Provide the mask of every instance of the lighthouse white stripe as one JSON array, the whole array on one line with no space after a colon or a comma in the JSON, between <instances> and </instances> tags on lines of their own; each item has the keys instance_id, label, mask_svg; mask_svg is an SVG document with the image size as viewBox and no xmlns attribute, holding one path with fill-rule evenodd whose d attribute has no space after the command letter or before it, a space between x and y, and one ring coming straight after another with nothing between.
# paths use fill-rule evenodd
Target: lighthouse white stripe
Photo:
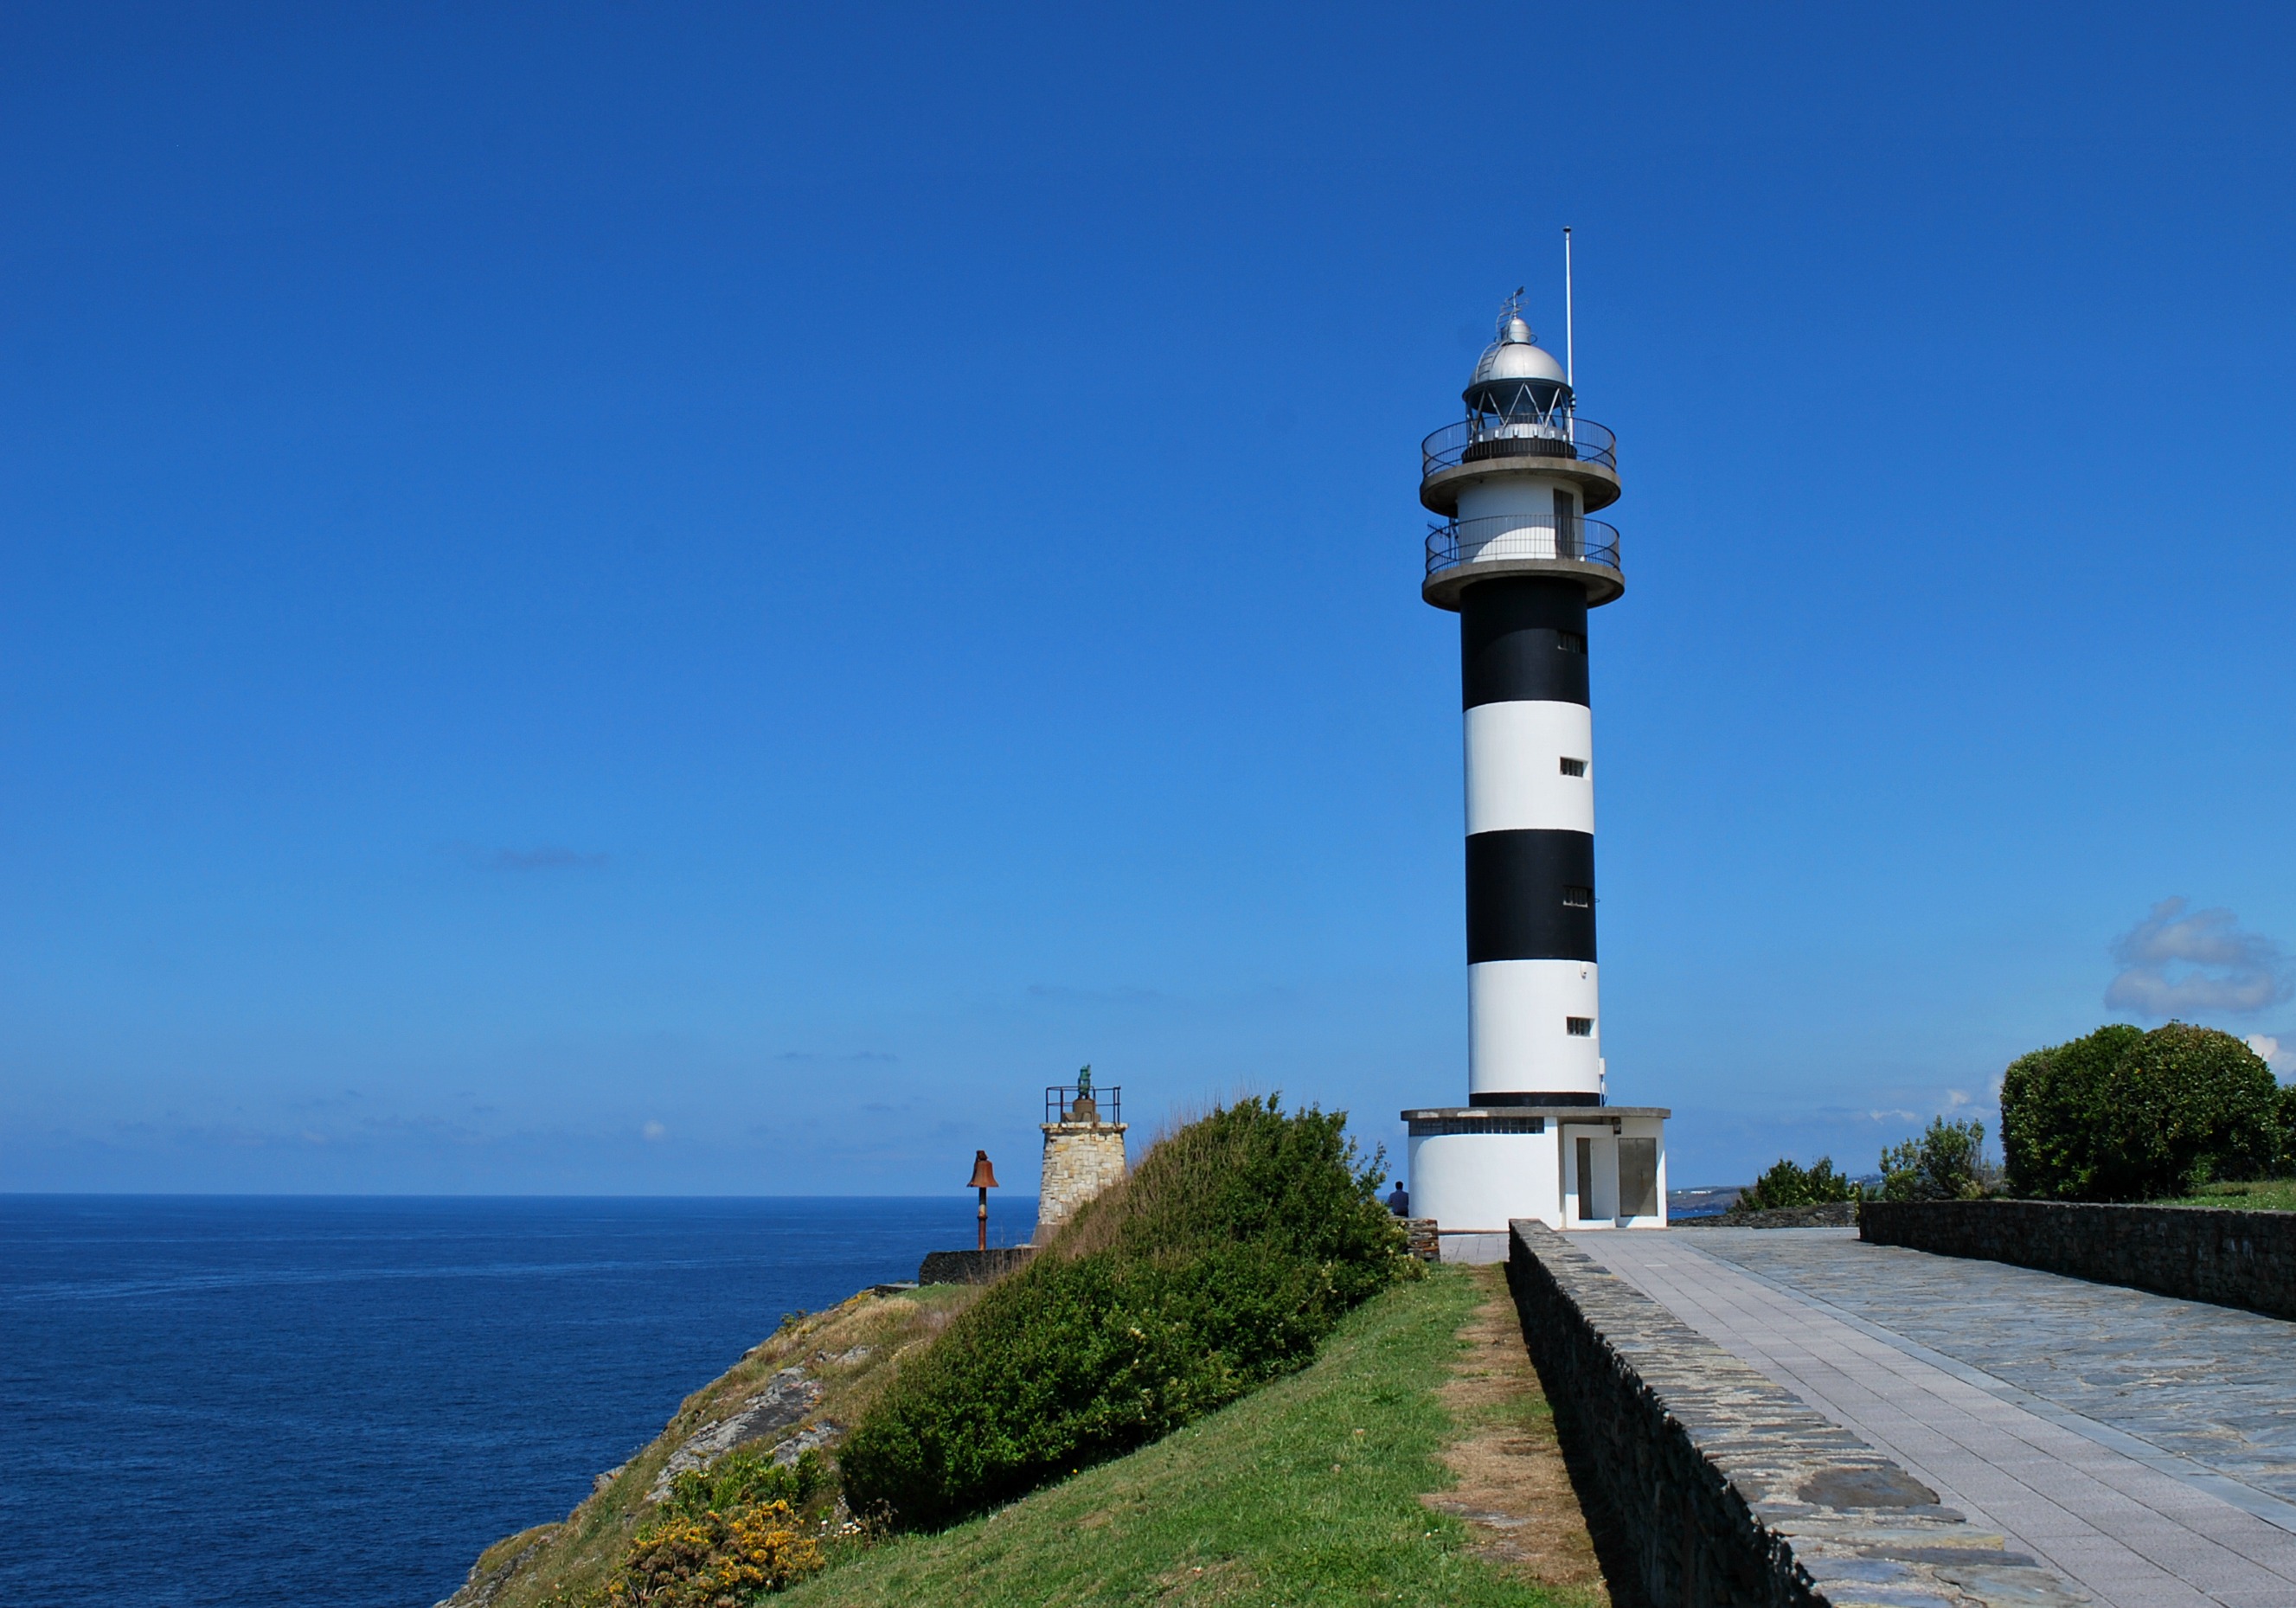
<instances>
[{"instance_id":1,"label":"lighthouse white stripe","mask_svg":"<svg viewBox=\"0 0 2296 1608\"><path fill-rule=\"evenodd\" d=\"M1484 962L1469 965L1470 1095L1522 1092L1598 1094L1602 1089L1597 968L1594 963L1571 960L1506 960ZM1593 1022L1592 1032L1584 1037L1570 1034L1568 1021L1575 1016Z\"/></svg>"},{"instance_id":2,"label":"lighthouse white stripe","mask_svg":"<svg viewBox=\"0 0 2296 1608\"><path fill-rule=\"evenodd\" d=\"M1561 830L1594 833L1591 711L1585 704L1561 701L1515 701L1479 704L1464 710L1466 833L1505 830ZM1585 775L1564 775L1562 759L1587 761Z\"/></svg>"}]
</instances>

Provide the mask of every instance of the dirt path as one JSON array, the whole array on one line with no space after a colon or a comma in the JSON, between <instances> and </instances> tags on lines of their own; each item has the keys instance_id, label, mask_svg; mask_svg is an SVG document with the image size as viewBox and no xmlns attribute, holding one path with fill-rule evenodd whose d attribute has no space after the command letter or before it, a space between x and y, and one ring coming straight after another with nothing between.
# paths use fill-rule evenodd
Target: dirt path
<instances>
[{"instance_id":1,"label":"dirt path","mask_svg":"<svg viewBox=\"0 0 2296 1608\"><path fill-rule=\"evenodd\" d=\"M1596 1605L1611 1602L1587 1525L1559 1445L1550 1409L1528 1356L1502 1268L1492 1267L1475 1270L1485 1298L1460 1335L1469 1348L1441 1394L1459 1432L1443 1458L1459 1480L1455 1489L1422 1497L1426 1505L1466 1520L1479 1555L1538 1585Z\"/></svg>"}]
</instances>

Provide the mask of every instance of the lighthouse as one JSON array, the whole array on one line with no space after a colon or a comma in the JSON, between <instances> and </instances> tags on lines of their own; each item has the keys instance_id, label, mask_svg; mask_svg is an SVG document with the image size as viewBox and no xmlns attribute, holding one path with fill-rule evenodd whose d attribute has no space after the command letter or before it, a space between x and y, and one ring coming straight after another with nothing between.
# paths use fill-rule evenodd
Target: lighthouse
<instances>
[{"instance_id":1,"label":"lighthouse","mask_svg":"<svg viewBox=\"0 0 2296 1608\"><path fill-rule=\"evenodd\" d=\"M1619 530L1594 516L1621 496L1615 438L1578 414L1572 369L1541 346L1521 315L1519 296L1508 301L1463 394L1464 416L1422 442L1420 501L1431 514L1421 592L1426 603L1458 615L1464 734L1467 1104L1405 1111L1412 1211L1436 1220L1447 1258L1503 1257L1508 1222L1533 1217L1561 1229L1665 1225L1664 1109L1610 1103L1599 993L1590 613L1625 595Z\"/></svg>"}]
</instances>

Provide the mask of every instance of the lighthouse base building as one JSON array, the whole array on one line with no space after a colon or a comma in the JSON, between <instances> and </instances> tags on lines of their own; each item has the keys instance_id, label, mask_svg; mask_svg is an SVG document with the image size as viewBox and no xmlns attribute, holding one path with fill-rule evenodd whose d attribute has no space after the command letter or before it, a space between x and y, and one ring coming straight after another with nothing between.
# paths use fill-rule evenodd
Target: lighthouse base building
<instances>
[{"instance_id":1,"label":"lighthouse base building","mask_svg":"<svg viewBox=\"0 0 2296 1608\"><path fill-rule=\"evenodd\" d=\"M1669 1110L1654 1107L1571 1105L1500 1108L1480 1106L1405 1110L1412 1215L1436 1221L1446 1260L1504 1260L1508 1224L1533 1218L1557 1230L1666 1227L1665 1123Z\"/></svg>"},{"instance_id":2,"label":"lighthouse base building","mask_svg":"<svg viewBox=\"0 0 2296 1608\"><path fill-rule=\"evenodd\" d=\"M1599 1007L1589 613L1625 593L1617 529L1588 516L1620 496L1614 437L1578 414L1570 371L1539 346L1511 301L1464 395L1467 415L1423 442L1421 503L1444 521L1428 530L1423 599L1459 617L1465 786L1464 852L1469 1067L1467 1105L1404 1111L1412 1215L1434 1220L1447 1260L1504 1258L1509 1223L1531 1218L1560 1229L1664 1227L1666 1219L1665 1109L1610 1103Z\"/></svg>"}]
</instances>

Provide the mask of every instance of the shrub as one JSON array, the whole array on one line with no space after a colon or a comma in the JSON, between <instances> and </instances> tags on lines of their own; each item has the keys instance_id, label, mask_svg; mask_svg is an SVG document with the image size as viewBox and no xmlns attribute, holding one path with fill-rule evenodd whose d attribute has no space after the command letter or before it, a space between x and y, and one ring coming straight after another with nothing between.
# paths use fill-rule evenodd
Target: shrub
<instances>
[{"instance_id":1,"label":"shrub","mask_svg":"<svg viewBox=\"0 0 2296 1608\"><path fill-rule=\"evenodd\" d=\"M727 1512L673 1513L644 1528L634 1538L624 1563L609 1586L607 1600L615 1608L644 1604L652 1608L747 1608L824 1567L818 1543L800 1532L788 1503L775 1500Z\"/></svg>"},{"instance_id":2,"label":"shrub","mask_svg":"<svg viewBox=\"0 0 2296 1608\"><path fill-rule=\"evenodd\" d=\"M2140 1029L2126 1024L2108 1024L2085 1038L2018 1057L2005 1072L2001 1095L2003 1152L2008 1187L2014 1195L2045 1199L2091 1199L2111 1074L2116 1063L2144 1037Z\"/></svg>"},{"instance_id":3,"label":"shrub","mask_svg":"<svg viewBox=\"0 0 2296 1608\"><path fill-rule=\"evenodd\" d=\"M1309 1359L1316 1344L1345 1312L1410 1268L1399 1225L1377 1199L1384 1157L1364 1158L1343 1135L1344 1113L1282 1112L1275 1098L1246 1100L1181 1129L1152 1148L1130 1178L1080 1210L1053 1245L987 1292L901 1373L851 1432L839 1457L846 1496L854 1509L907 1528L937 1527L1153 1440Z\"/></svg>"},{"instance_id":4,"label":"shrub","mask_svg":"<svg viewBox=\"0 0 2296 1608\"><path fill-rule=\"evenodd\" d=\"M675 1476L663 1511L688 1517L779 1502L798 1509L828 1485L827 1473L820 1452L808 1448L791 1464L778 1464L755 1448L742 1448L727 1455L705 1470L686 1470Z\"/></svg>"},{"instance_id":5,"label":"shrub","mask_svg":"<svg viewBox=\"0 0 2296 1608\"><path fill-rule=\"evenodd\" d=\"M2283 1176L2296 1176L2296 1085L2291 1085L2280 1090L2279 1112L2281 1133L2281 1153L2279 1167Z\"/></svg>"},{"instance_id":6,"label":"shrub","mask_svg":"<svg viewBox=\"0 0 2296 1608\"><path fill-rule=\"evenodd\" d=\"M2138 1200L2185 1194L2208 1181L2251 1179L2272 1171L2280 1148L2278 1087L2268 1067L2242 1040L2218 1030L2173 1022L2149 1033L2115 1064L2108 1087L2095 1183L2096 1199Z\"/></svg>"},{"instance_id":7,"label":"shrub","mask_svg":"<svg viewBox=\"0 0 2296 1608\"><path fill-rule=\"evenodd\" d=\"M1822 1157L1806 1170L1790 1159L1781 1158L1737 1198L1736 1209L1748 1210L1777 1209L1857 1200L1860 1193L1857 1185L1833 1169L1830 1157Z\"/></svg>"},{"instance_id":8,"label":"shrub","mask_svg":"<svg viewBox=\"0 0 2296 1608\"><path fill-rule=\"evenodd\" d=\"M1977 1120L1950 1121L1937 1116L1921 1136L1884 1149L1879 1165L1883 1177L1880 1196L1886 1201L1921 1201L1974 1199L1984 1193L1983 1125Z\"/></svg>"},{"instance_id":9,"label":"shrub","mask_svg":"<svg viewBox=\"0 0 2296 1608\"><path fill-rule=\"evenodd\" d=\"M2009 1068L2003 1085L2004 1145L2011 1189L2021 1195L2070 1200L2138 1200L2182 1194L2210 1178L2244 1179L2271 1171L2287 1148L2284 1096L2267 1067L2243 1042L2220 1031L2173 1022L2146 1034L2127 1025L2107 1026L2082 1039L2022 1056Z\"/></svg>"}]
</instances>

